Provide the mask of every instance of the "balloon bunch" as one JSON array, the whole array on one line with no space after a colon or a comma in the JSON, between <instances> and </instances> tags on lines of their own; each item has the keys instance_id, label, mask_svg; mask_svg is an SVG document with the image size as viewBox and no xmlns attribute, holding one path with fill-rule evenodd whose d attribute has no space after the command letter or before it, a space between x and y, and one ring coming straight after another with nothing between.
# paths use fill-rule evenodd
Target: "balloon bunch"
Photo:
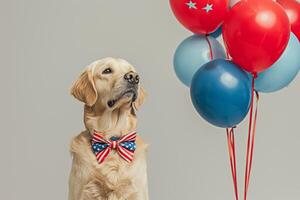
<instances>
[{"instance_id":1,"label":"balloon bunch","mask_svg":"<svg viewBox=\"0 0 300 200\"><path fill-rule=\"evenodd\" d=\"M289 85L296 76L300 68L300 4L295 0L244 0L240 1L218 0L170 0L171 7L177 19L182 25L195 34L184 40L178 47L174 56L174 66L176 74L181 81L190 88L191 99L196 110L206 121L218 127L226 128L235 195L238 200L238 189L236 167L234 130L239 123L250 113L247 147L244 194L244 200L246 200L251 172L256 127L257 111L260 92L268 93L277 91ZM216 38L222 35L225 44L226 50Z\"/></svg>"}]
</instances>

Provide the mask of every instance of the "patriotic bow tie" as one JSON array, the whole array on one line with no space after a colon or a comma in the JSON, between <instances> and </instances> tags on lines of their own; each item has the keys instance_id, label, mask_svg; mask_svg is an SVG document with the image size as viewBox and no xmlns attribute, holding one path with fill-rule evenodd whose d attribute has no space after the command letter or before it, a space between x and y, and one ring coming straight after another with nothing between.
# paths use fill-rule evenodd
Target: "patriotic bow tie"
<instances>
[{"instance_id":1,"label":"patriotic bow tie","mask_svg":"<svg viewBox=\"0 0 300 200\"><path fill-rule=\"evenodd\" d=\"M94 131L94 134L92 140L92 149L94 153L99 164L101 164L109 154L110 153L112 149L113 150L117 151L120 156L125 160L130 163L133 159L134 152L136 148L136 142L135 144L136 136L136 132L132 132L123 136L119 138L117 137L113 137L109 139L111 140L106 140L101 134L100 132Z\"/></svg>"}]
</instances>

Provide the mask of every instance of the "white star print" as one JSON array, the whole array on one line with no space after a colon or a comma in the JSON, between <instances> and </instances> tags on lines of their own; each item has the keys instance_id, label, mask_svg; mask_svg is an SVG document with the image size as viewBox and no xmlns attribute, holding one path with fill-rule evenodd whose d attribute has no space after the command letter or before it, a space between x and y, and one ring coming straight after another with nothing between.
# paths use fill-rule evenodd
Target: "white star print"
<instances>
[{"instance_id":1,"label":"white star print","mask_svg":"<svg viewBox=\"0 0 300 200\"><path fill-rule=\"evenodd\" d=\"M196 4L197 3L191 1L185 4L190 8L188 9L197 9Z\"/></svg>"},{"instance_id":2,"label":"white star print","mask_svg":"<svg viewBox=\"0 0 300 200\"><path fill-rule=\"evenodd\" d=\"M206 6L201 9L205 10L207 13L213 10L213 4L206 4Z\"/></svg>"}]
</instances>

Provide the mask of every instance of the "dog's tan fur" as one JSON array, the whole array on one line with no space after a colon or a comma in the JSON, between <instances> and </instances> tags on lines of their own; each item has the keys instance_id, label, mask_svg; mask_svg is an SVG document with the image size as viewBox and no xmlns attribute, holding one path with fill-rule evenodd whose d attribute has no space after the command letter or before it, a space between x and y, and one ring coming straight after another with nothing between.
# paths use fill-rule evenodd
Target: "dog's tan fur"
<instances>
[{"instance_id":1,"label":"dog's tan fur","mask_svg":"<svg viewBox=\"0 0 300 200\"><path fill-rule=\"evenodd\" d=\"M147 146L140 137L137 137L137 148L134 155L134 159L132 163L128 163L123 159L113 150L103 163L99 164L96 160L95 156L91 149L91 139L93 130L102 131L107 139L113 136L120 136L136 129L136 117L135 113L144 100L145 94L144 90L139 86L137 101L133 102L131 96L122 98L111 108L107 106L107 101L122 90L124 82L123 78L124 74L130 71L135 71L133 67L125 60L112 58L106 58L95 62L88 66L81 76L74 84L71 90L71 94L79 100L85 103L84 110L84 121L86 129L72 140L71 145L71 151L73 158L72 168L69 181L69 200L148 200L148 192L146 166L146 152ZM113 68L113 73L110 75L104 75L100 73L107 67Z\"/></svg>"}]
</instances>

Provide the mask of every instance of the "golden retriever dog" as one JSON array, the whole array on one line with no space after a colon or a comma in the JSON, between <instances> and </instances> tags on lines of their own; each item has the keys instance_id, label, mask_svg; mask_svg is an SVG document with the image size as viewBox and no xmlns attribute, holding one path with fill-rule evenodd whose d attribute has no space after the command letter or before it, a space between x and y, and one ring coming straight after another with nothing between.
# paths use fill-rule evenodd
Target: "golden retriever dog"
<instances>
[{"instance_id":1,"label":"golden retriever dog","mask_svg":"<svg viewBox=\"0 0 300 200\"><path fill-rule=\"evenodd\" d=\"M141 105L146 94L140 84L139 77L133 66L123 59L111 58L106 58L97 61L88 66L71 88L71 93L75 98L84 103L84 122L86 129L72 140L70 150L73 158L72 167L69 180L69 200L148 200L146 154L147 146L141 138L137 136L134 145L136 148L131 162L123 158L117 150L116 146L112 145L115 140L135 131L137 127L136 111ZM93 150L93 143L96 133L106 141L111 141L111 145L105 146L110 150L102 163L99 163L98 157Z\"/></svg>"}]
</instances>

